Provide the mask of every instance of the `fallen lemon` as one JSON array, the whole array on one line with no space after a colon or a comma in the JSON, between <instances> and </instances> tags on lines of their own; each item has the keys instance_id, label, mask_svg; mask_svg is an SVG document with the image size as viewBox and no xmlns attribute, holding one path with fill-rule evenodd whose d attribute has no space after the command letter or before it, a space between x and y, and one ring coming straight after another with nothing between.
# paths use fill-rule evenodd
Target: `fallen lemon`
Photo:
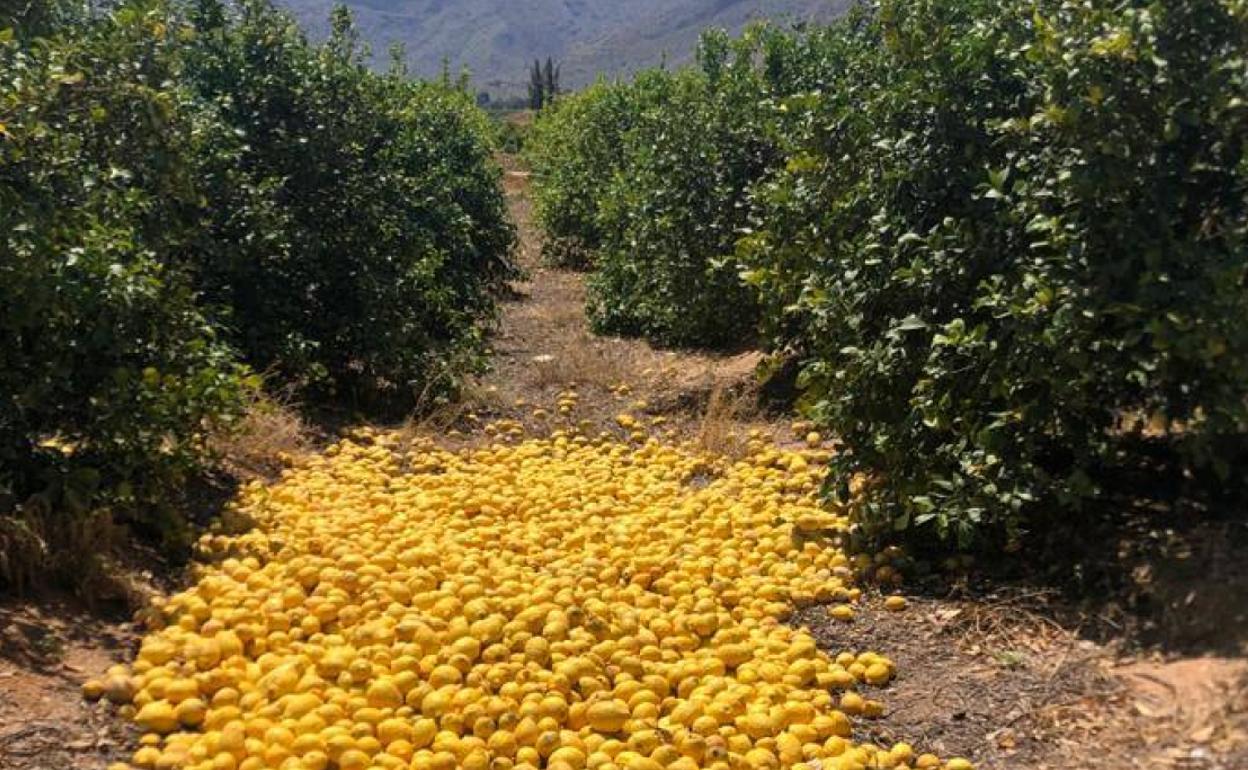
<instances>
[{"instance_id":1,"label":"fallen lemon","mask_svg":"<svg viewBox=\"0 0 1248 770\"><path fill-rule=\"evenodd\" d=\"M219 525L201 539L197 583L155 607L135 664L83 689L133 703L135 720L149 735L131 760L137 767L203 770L454 770L458 768L509 770L674 770L814 767L839 770L909 762L913 750L853 744L850 716L882 714L882 706L855 693L858 683L884 684L893 665L873 652L825 655L808 632L779 622L795 605L833 597L857 597L852 560L837 545L846 519L819 503L820 465L801 452L783 451L756 438L746 459L734 461L638 435L631 444L557 431L547 438L518 440L518 424L502 421L483 428L494 444L452 453L427 440L361 429L320 456L295 460L275 484L250 483ZM795 535L812 527L832 535L817 542ZM829 614L852 619L852 607L838 604Z\"/></svg>"},{"instance_id":2,"label":"fallen lemon","mask_svg":"<svg viewBox=\"0 0 1248 770\"><path fill-rule=\"evenodd\" d=\"M841 604L835 605L828 609L827 614L832 618L841 621L851 621L855 616L853 608L848 605Z\"/></svg>"},{"instance_id":3,"label":"fallen lemon","mask_svg":"<svg viewBox=\"0 0 1248 770\"><path fill-rule=\"evenodd\" d=\"M895 612L899 612L905 610L908 605L907 601L903 596L893 595L887 597L884 602L884 605L887 610Z\"/></svg>"}]
</instances>

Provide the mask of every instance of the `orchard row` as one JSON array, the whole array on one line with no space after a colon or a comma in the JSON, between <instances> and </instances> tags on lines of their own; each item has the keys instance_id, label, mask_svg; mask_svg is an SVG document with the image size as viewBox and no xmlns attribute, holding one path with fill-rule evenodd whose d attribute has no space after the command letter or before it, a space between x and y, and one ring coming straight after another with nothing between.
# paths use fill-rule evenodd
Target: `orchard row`
<instances>
[{"instance_id":1,"label":"orchard row","mask_svg":"<svg viewBox=\"0 0 1248 770\"><path fill-rule=\"evenodd\" d=\"M643 72L630 82L598 84L543 111L529 140L538 215L550 239L548 259L591 269L589 311L597 329L679 346L727 347L754 338L796 369L800 406L847 446L832 462L832 488L844 496L855 473L876 479L857 502L859 523L871 534L910 533L914 542L994 546L1020 542L1027 533L1084 527L1083 509L1148 493L1126 477L1145 468L1179 470L1180 484L1218 492L1242 486L1248 416L1248 162L1248 11L1232 0L1096 3L1067 0L883 0L862 5L839 23L791 32L759 26L735 41L716 33L704 37L695 67Z\"/></svg>"}]
</instances>

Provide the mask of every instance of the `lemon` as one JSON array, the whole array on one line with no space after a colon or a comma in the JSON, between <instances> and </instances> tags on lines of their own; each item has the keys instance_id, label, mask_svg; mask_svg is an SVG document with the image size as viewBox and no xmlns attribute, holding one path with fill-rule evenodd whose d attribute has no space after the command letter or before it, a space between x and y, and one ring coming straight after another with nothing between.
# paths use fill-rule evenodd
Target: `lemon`
<instances>
[{"instance_id":1,"label":"lemon","mask_svg":"<svg viewBox=\"0 0 1248 770\"><path fill-rule=\"evenodd\" d=\"M98 700L103 696L105 689L104 683L99 680L93 679L83 682L82 689L83 697L89 700Z\"/></svg>"},{"instance_id":2,"label":"lemon","mask_svg":"<svg viewBox=\"0 0 1248 770\"><path fill-rule=\"evenodd\" d=\"M404 702L402 695L393 681L387 678L380 678L369 684L366 694L367 701L370 705L380 708L396 708Z\"/></svg>"},{"instance_id":3,"label":"lemon","mask_svg":"<svg viewBox=\"0 0 1248 770\"><path fill-rule=\"evenodd\" d=\"M892 672L887 664L877 662L867 666L864 672L863 677L866 682L873 685L883 685L888 683L892 676Z\"/></svg>"},{"instance_id":4,"label":"lemon","mask_svg":"<svg viewBox=\"0 0 1248 770\"><path fill-rule=\"evenodd\" d=\"M851 606L844 604L841 604L830 607L827 612L828 616L836 620L845 622L853 620L855 616L855 612Z\"/></svg>"},{"instance_id":5,"label":"lemon","mask_svg":"<svg viewBox=\"0 0 1248 770\"><path fill-rule=\"evenodd\" d=\"M189 727L194 727L203 723L207 714L207 705L198 698L190 698L179 702L175 709L175 717L180 724Z\"/></svg>"},{"instance_id":6,"label":"lemon","mask_svg":"<svg viewBox=\"0 0 1248 770\"><path fill-rule=\"evenodd\" d=\"M142 707L135 716L134 720L140 727L151 732L163 734L171 732L176 729L179 723L173 706L168 701L161 700L150 703Z\"/></svg>"},{"instance_id":7,"label":"lemon","mask_svg":"<svg viewBox=\"0 0 1248 770\"><path fill-rule=\"evenodd\" d=\"M885 608L890 611L897 612L905 610L908 605L907 601L903 596L893 595L886 598L884 604Z\"/></svg>"},{"instance_id":8,"label":"lemon","mask_svg":"<svg viewBox=\"0 0 1248 770\"><path fill-rule=\"evenodd\" d=\"M898 764L910 764L914 758L914 750L910 744L903 742L899 742L892 747L889 752L894 761Z\"/></svg>"},{"instance_id":9,"label":"lemon","mask_svg":"<svg viewBox=\"0 0 1248 770\"><path fill-rule=\"evenodd\" d=\"M103 695L111 702L119 705L129 703L133 700L135 693L135 686L131 678L123 675L110 675L104 682Z\"/></svg>"},{"instance_id":10,"label":"lemon","mask_svg":"<svg viewBox=\"0 0 1248 770\"><path fill-rule=\"evenodd\" d=\"M632 715L627 704L618 700L596 702L588 707L586 715L588 723L594 730L607 733L614 733L620 731Z\"/></svg>"},{"instance_id":11,"label":"lemon","mask_svg":"<svg viewBox=\"0 0 1248 770\"><path fill-rule=\"evenodd\" d=\"M875 559L850 557L840 542L848 523L843 511L825 507L818 493L826 454L777 448L756 431L746 456L735 461L647 436L638 419L626 413L616 422L630 437L621 442L565 418L548 419L544 438L527 438L516 420L471 421L482 442L453 452L428 439L368 428L355 430L319 456L294 457L276 482L246 484L222 520L255 522L253 527L219 525L201 537L199 580L155 606L136 661L84 686L84 694L124 704L148 735L134 757L135 767L187 767L196 770L457 770L671 770L916 765L912 748L878 749L854 744L852 719L882 714L882 705L855 692L858 683L886 684L895 670L883 655L847 651L830 658L807 631L778 622L796 607L819 601L858 601L856 575L879 566ZM566 390L555 405L561 413L578 405L575 391ZM855 611L847 602L827 611L851 619Z\"/></svg>"}]
</instances>

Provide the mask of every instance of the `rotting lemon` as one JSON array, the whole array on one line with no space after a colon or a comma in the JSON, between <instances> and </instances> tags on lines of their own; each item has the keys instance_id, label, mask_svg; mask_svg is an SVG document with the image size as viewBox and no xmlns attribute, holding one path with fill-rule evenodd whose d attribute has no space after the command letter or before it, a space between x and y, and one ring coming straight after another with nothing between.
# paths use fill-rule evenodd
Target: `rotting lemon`
<instances>
[{"instance_id":1,"label":"rotting lemon","mask_svg":"<svg viewBox=\"0 0 1248 770\"><path fill-rule=\"evenodd\" d=\"M294 460L274 484L249 483L218 526L201 538L197 583L148 612L149 632L133 665L83 689L125 703L152 740L134 755L134 765L212 770L405 770L584 770L650 770L894 766L911 760L913 750L853 744L850 718L882 714L882 706L856 693L858 683L884 684L893 674L892 664L876 653L825 655L807 630L782 625L780 617L812 601L859 599L853 576L874 561L849 558L840 544L846 518L818 500L822 461L812 450L784 451L755 437L748 457L735 461L655 440L627 413L628 444L569 428L525 440L519 423L504 420L481 427L489 445L455 452L397 433L360 428L321 455ZM563 392L559 412L575 407L575 392ZM847 603L829 612L853 618Z\"/></svg>"},{"instance_id":2,"label":"rotting lemon","mask_svg":"<svg viewBox=\"0 0 1248 770\"><path fill-rule=\"evenodd\" d=\"M885 598L884 605L887 610L895 612L899 612L905 610L908 605L907 601L904 597L897 595L892 595Z\"/></svg>"},{"instance_id":3,"label":"rotting lemon","mask_svg":"<svg viewBox=\"0 0 1248 770\"><path fill-rule=\"evenodd\" d=\"M844 604L841 604L830 607L827 612L828 616L836 620L845 622L853 620L855 616L855 612L851 606Z\"/></svg>"}]
</instances>

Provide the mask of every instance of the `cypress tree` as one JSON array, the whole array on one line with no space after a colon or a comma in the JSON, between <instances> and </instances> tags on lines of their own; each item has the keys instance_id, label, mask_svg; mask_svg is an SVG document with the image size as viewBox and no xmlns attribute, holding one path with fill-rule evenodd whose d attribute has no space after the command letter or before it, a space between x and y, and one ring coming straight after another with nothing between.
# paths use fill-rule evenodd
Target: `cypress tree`
<instances>
[{"instance_id":1,"label":"cypress tree","mask_svg":"<svg viewBox=\"0 0 1248 770\"><path fill-rule=\"evenodd\" d=\"M540 110L544 103L544 98L545 84L540 60L535 59L530 75L529 94L530 108L536 111Z\"/></svg>"}]
</instances>

